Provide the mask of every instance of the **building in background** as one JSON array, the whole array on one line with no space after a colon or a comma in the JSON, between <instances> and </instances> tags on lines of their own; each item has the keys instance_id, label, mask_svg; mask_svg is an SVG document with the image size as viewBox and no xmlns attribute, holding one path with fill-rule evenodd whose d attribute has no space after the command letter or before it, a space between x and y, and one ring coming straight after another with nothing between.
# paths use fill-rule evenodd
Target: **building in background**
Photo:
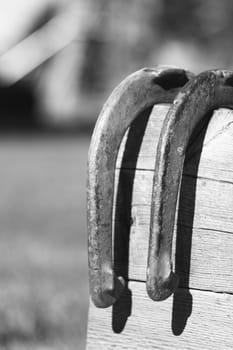
<instances>
[{"instance_id":1,"label":"building in background","mask_svg":"<svg viewBox=\"0 0 233 350\"><path fill-rule=\"evenodd\" d=\"M95 121L103 102L117 83L130 73L145 66L153 66L157 64L174 64L197 72L214 67L232 68L232 49L230 44L233 32L231 20L233 13L233 3L229 0L224 0L220 3L216 0L202 2L198 0L189 0L185 2L162 0L131 0L127 1L101 0L27 0L0 2L0 73L1 91L14 92L14 99L18 90L22 90L22 86L33 95L32 112L45 124L63 127L78 125ZM28 114L27 119L31 117L26 107L24 114ZM14 104L14 100L10 99L10 104ZM19 94L21 100L25 97Z\"/></svg>"}]
</instances>

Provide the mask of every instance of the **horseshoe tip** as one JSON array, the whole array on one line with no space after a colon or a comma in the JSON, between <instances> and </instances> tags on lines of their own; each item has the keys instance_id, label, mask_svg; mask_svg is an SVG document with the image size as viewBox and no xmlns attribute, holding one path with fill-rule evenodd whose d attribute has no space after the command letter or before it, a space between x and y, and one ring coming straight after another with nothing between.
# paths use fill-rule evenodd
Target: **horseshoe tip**
<instances>
[{"instance_id":1,"label":"horseshoe tip","mask_svg":"<svg viewBox=\"0 0 233 350\"><path fill-rule=\"evenodd\" d=\"M109 288L104 288L100 290L92 292L92 300L96 307L101 308L106 308L112 306L120 297L122 295L125 288L125 282L124 278L120 276L118 277L114 275L114 288L108 289Z\"/></svg>"},{"instance_id":2,"label":"horseshoe tip","mask_svg":"<svg viewBox=\"0 0 233 350\"><path fill-rule=\"evenodd\" d=\"M157 279L153 279L153 283L152 281L147 282L147 291L148 295L152 300L157 301L162 301L166 299L174 293L177 288L179 283L179 279L178 275L172 272L171 272L168 278L165 279L161 278Z\"/></svg>"}]
</instances>

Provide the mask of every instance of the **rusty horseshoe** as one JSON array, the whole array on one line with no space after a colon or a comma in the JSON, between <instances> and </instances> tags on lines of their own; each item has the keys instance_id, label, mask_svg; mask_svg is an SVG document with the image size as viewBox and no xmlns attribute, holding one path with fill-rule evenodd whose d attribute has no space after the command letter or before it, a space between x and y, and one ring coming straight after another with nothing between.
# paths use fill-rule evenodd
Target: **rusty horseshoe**
<instances>
[{"instance_id":1,"label":"rusty horseshoe","mask_svg":"<svg viewBox=\"0 0 233 350\"><path fill-rule=\"evenodd\" d=\"M213 70L202 73L194 78L181 89L174 101L165 119L161 133L158 146L153 183L150 231L147 276L147 292L151 299L156 300L163 300L170 296L175 290L178 285L178 277L172 270L172 258L171 260L173 234L177 197L182 173L185 154L189 139L197 124L210 112L217 108L224 107L229 107L233 108L233 72L221 70Z\"/></svg>"},{"instance_id":2,"label":"rusty horseshoe","mask_svg":"<svg viewBox=\"0 0 233 350\"><path fill-rule=\"evenodd\" d=\"M125 282L122 276L115 276L113 267L112 256L112 220L114 188L114 175L118 151L123 137L127 129L135 118L145 109L159 103L172 103L178 91L183 86L187 83L192 75L184 70L170 67L160 67L153 69L145 68L127 77L113 92L105 104L101 112L95 127L89 150L88 161L87 202L88 249L89 261L89 271L90 291L94 304L99 307L107 307L112 305L116 301L123 291Z\"/></svg>"}]
</instances>

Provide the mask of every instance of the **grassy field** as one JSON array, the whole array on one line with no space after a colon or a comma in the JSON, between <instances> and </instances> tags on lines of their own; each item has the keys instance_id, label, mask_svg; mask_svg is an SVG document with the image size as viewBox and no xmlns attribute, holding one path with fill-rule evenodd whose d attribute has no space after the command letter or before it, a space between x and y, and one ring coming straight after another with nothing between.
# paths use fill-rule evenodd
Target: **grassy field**
<instances>
[{"instance_id":1,"label":"grassy field","mask_svg":"<svg viewBox=\"0 0 233 350\"><path fill-rule=\"evenodd\" d=\"M89 138L76 135L71 137L39 136L34 137L2 138L0 145L0 293L0 350L4 349L45 350L52 349L61 350L83 350L85 346L86 327L88 303L86 227L85 197L86 161Z\"/></svg>"}]
</instances>

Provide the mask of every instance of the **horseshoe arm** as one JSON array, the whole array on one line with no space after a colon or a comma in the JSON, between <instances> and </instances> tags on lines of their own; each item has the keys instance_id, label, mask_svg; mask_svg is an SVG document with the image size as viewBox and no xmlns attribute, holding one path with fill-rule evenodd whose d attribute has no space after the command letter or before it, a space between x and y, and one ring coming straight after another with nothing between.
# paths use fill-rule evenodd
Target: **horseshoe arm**
<instances>
[{"instance_id":1,"label":"horseshoe arm","mask_svg":"<svg viewBox=\"0 0 233 350\"><path fill-rule=\"evenodd\" d=\"M124 288L124 281L122 277L115 276L113 271L112 254L112 219L114 187L114 175L118 151L123 137L127 129L135 118L145 109L158 103L171 103L180 88L189 80L190 74L180 69L160 67L156 69L150 69L146 68L131 75L122 82L113 92L105 104L97 122L93 135L89 151L88 160L87 203L88 241L89 265L89 272L90 288L92 299L96 306L101 307L107 307L113 304L122 292Z\"/></svg>"},{"instance_id":2,"label":"horseshoe arm","mask_svg":"<svg viewBox=\"0 0 233 350\"><path fill-rule=\"evenodd\" d=\"M149 249L148 258L147 281L147 292L151 299L156 300L164 300L172 294L178 285L178 277L172 270L171 254L177 197L183 168L183 164L186 150L191 135L199 121L204 118L210 112L219 107L233 107L233 72L216 70L205 72L193 79L183 88L177 96L166 117L160 137L157 153L153 184Z\"/></svg>"}]
</instances>

